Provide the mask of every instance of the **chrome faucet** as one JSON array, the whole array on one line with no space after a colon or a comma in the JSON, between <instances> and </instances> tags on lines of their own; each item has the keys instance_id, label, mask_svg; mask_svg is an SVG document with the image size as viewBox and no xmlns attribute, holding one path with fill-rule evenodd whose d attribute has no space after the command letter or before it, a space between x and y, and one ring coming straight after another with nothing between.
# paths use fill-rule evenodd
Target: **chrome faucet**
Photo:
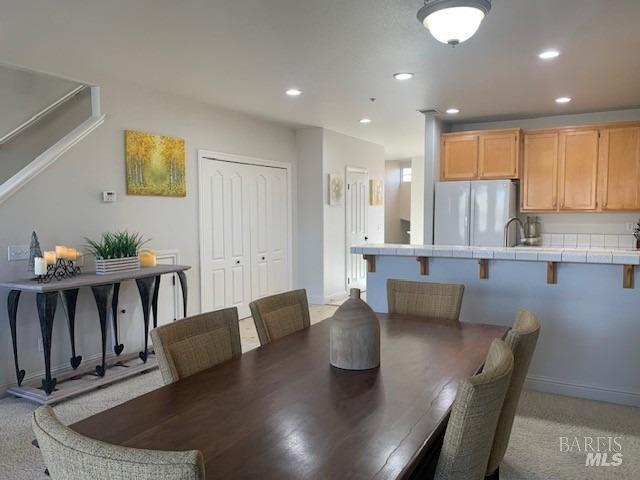
<instances>
[{"instance_id":1,"label":"chrome faucet","mask_svg":"<svg viewBox=\"0 0 640 480\"><path fill-rule=\"evenodd\" d=\"M517 217L512 217L507 220L507 221L504 228L504 246L506 247L510 247L508 235L509 229L510 224L515 221L519 224L520 230L520 237L522 240L525 236L524 231L524 226L521 220Z\"/></svg>"}]
</instances>

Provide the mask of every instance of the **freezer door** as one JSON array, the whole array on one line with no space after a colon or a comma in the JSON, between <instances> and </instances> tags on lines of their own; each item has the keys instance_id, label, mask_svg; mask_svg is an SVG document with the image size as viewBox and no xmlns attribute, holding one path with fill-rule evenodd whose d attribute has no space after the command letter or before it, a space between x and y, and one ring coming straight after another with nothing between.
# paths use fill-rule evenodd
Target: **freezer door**
<instances>
[{"instance_id":1,"label":"freezer door","mask_svg":"<svg viewBox=\"0 0 640 480\"><path fill-rule=\"evenodd\" d=\"M503 246L504 241L503 234L505 225L508 219L516 214L516 195L515 184L508 180L495 180L493 181L473 181L471 188L471 214L470 245L477 246Z\"/></svg>"},{"instance_id":2,"label":"freezer door","mask_svg":"<svg viewBox=\"0 0 640 480\"><path fill-rule=\"evenodd\" d=\"M469 245L470 217L470 200L471 182L465 181L463 182L437 182L435 188L434 240L435 245L460 245L464 246Z\"/></svg>"}]
</instances>

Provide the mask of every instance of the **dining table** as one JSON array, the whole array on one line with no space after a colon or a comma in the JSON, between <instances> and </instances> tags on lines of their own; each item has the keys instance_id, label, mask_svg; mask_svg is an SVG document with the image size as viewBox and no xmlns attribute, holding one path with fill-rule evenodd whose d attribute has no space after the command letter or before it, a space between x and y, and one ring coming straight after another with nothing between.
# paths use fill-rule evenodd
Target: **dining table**
<instances>
[{"instance_id":1,"label":"dining table","mask_svg":"<svg viewBox=\"0 0 640 480\"><path fill-rule=\"evenodd\" d=\"M454 323L401 314L377 314L380 324L381 359L379 368L363 371L345 371L331 366L329 360L331 318L245 353L239 357L157 389L71 425L72 430L91 438L127 447L172 451L199 450L203 454L207 479L415 479L427 463L437 461L437 453L460 382L480 372L492 340L505 337L508 327L475 323Z\"/></svg>"}]
</instances>

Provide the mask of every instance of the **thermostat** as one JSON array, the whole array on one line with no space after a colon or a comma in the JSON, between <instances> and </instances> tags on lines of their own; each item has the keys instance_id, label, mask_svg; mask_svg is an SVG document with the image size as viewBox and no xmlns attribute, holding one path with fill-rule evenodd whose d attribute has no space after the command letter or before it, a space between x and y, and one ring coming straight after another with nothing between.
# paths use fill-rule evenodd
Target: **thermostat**
<instances>
[{"instance_id":1,"label":"thermostat","mask_svg":"<svg viewBox=\"0 0 640 480\"><path fill-rule=\"evenodd\" d=\"M115 202L117 198L116 193L115 191L103 191L102 194L102 201L105 203L111 203Z\"/></svg>"}]
</instances>

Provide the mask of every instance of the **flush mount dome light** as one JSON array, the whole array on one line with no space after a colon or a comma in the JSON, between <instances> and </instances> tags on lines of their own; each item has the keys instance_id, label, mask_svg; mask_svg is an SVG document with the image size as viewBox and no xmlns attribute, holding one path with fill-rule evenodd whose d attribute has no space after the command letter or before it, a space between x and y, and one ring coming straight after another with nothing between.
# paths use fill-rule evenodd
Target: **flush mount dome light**
<instances>
[{"instance_id":1,"label":"flush mount dome light","mask_svg":"<svg viewBox=\"0 0 640 480\"><path fill-rule=\"evenodd\" d=\"M491 6L491 0L425 0L425 4L418 12L418 18L438 41L454 46L467 40L475 34L485 16L489 13Z\"/></svg>"}]
</instances>

